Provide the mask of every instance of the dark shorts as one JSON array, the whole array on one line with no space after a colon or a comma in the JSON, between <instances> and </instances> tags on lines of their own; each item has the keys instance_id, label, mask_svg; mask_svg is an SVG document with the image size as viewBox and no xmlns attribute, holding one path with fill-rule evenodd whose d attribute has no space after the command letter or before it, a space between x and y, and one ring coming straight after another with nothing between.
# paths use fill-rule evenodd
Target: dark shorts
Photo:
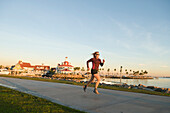
<instances>
[{"instance_id":1,"label":"dark shorts","mask_svg":"<svg viewBox=\"0 0 170 113\"><path fill-rule=\"evenodd\" d=\"M99 71L95 69L91 69L91 74L94 75L92 74L97 74L98 72Z\"/></svg>"}]
</instances>

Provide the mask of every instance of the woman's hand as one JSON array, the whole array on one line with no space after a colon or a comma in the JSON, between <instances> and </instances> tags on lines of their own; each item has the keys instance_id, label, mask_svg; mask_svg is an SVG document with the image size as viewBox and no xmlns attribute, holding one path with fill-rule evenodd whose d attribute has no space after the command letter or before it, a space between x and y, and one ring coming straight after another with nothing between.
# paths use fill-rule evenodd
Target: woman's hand
<instances>
[{"instance_id":1,"label":"woman's hand","mask_svg":"<svg viewBox=\"0 0 170 113\"><path fill-rule=\"evenodd\" d=\"M91 69L89 68L86 70L89 71Z\"/></svg>"},{"instance_id":2,"label":"woman's hand","mask_svg":"<svg viewBox=\"0 0 170 113\"><path fill-rule=\"evenodd\" d=\"M103 60L103 64L105 62L104 58Z\"/></svg>"}]
</instances>

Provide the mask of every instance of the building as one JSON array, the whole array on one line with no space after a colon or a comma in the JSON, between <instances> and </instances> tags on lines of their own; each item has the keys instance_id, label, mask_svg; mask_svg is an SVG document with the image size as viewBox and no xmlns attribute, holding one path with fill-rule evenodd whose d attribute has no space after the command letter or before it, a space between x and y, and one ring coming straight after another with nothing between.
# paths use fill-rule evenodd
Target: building
<instances>
[{"instance_id":1,"label":"building","mask_svg":"<svg viewBox=\"0 0 170 113\"><path fill-rule=\"evenodd\" d=\"M29 71L33 71L35 67L33 66L30 65L32 64L20 61L13 67L13 70L20 70Z\"/></svg>"},{"instance_id":2,"label":"building","mask_svg":"<svg viewBox=\"0 0 170 113\"><path fill-rule=\"evenodd\" d=\"M59 63L56 69L58 74L59 73L64 73L69 74L67 73L72 73L74 69L73 70L74 66L72 66L70 62L67 61L68 57L65 57L65 61L60 64Z\"/></svg>"},{"instance_id":3,"label":"building","mask_svg":"<svg viewBox=\"0 0 170 113\"><path fill-rule=\"evenodd\" d=\"M48 71L49 69L50 71L50 66L45 66L44 64L40 65L36 65L34 66L29 63L20 61L14 66L12 66L12 70L15 71L24 72L22 73L36 74L42 74Z\"/></svg>"},{"instance_id":4,"label":"building","mask_svg":"<svg viewBox=\"0 0 170 113\"><path fill-rule=\"evenodd\" d=\"M34 74L37 75L43 75L43 74L48 72L50 70L50 66L46 66L43 64L41 65L35 65L34 68Z\"/></svg>"},{"instance_id":5,"label":"building","mask_svg":"<svg viewBox=\"0 0 170 113\"><path fill-rule=\"evenodd\" d=\"M36 65L34 66L34 70L39 71L43 71L50 70L50 66L46 66L43 64L41 65Z\"/></svg>"}]
</instances>

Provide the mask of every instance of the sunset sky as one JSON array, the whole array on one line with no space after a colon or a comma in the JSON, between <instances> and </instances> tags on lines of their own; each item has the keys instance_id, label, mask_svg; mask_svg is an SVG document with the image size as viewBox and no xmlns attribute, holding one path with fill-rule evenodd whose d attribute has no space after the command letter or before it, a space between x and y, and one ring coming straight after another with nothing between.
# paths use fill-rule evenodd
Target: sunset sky
<instances>
[{"instance_id":1,"label":"sunset sky","mask_svg":"<svg viewBox=\"0 0 170 113\"><path fill-rule=\"evenodd\" d=\"M0 0L0 65L11 65L16 64L20 59L24 62L29 62L34 65L43 63L46 65L55 66L59 63L64 62L66 55L73 66L86 67L86 61L92 57L91 53L98 51L100 52L100 58L106 60L104 67L106 69L110 68L112 72L115 68L119 69L121 65L125 69L137 71L138 70L148 70L149 75L160 76L170 76L170 12L170 0L93 0Z\"/></svg>"}]
</instances>

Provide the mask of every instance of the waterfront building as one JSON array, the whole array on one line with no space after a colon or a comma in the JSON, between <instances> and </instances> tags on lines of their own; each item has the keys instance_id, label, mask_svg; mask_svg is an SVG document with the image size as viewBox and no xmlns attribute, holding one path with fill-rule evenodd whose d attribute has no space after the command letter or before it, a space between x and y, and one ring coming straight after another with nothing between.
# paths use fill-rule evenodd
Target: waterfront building
<instances>
[{"instance_id":1,"label":"waterfront building","mask_svg":"<svg viewBox=\"0 0 170 113\"><path fill-rule=\"evenodd\" d=\"M68 57L65 57L65 61L60 64L59 63L56 69L58 74L59 73L64 73L69 74L67 73L72 73L74 69L73 70L74 66L72 66L70 62L67 61Z\"/></svg>"},{"instance_id":2,"label":"waterfront building","mask_svg":"<svg viewBox=\"0 0 170 113\"><path fill-rule=\"evenodd\" d=\"M33 75L38 74L42 74L48 71L49 69L50 71L50 66L45 66L44 64L40 65L36 65L34 66L29 63L25 62L23 62L20 60L16 65L12 66L12 69L15 73L15 71L22 73L20 72L25 73L27 73Z\"/></svg>"},{"instance_id":3,"label":"waterfront building","mask_svg":"<svg viewBox=\"0 0 170 113\"><path fill-rule=\"evenodd\" d=\"M33 71L35 67L33 65L32 67L30 63L23 62L20 60L13 68L13 70L22 70L29 71Z\"/></svg>"},{"instance_id":4,"label":"waterfront building","mask_svg":"<svg viewBox=\"0 0 170 113\"><path fill-rule=\"evenodd\" d=\"M50 70L50 66L47 66L43 64L41 65L35 65L34 68L34 74L37 75L41 75L48 72Z\"/></svg>"},{"instance_id":5,"label":"waterfront building","mask_svg":"<svg viewBox=\"0 0 170 113\"><path fill-rule=\"evenodd\" d=\"M34 70L39 71L45 71L50 70L50 66L46 66L43 64L41 65L36 65L34 66Z\"/></svg>"},{"instance_id":6,"label":"waterfront building","mask_svg":"<svg viewBox=\"0 0 170 113\"><path fill-rule=\"evenodd\" d=\"M7 75L11 73L6 69L0 69L0 75Z\"/></svg>"}]
</instances>

